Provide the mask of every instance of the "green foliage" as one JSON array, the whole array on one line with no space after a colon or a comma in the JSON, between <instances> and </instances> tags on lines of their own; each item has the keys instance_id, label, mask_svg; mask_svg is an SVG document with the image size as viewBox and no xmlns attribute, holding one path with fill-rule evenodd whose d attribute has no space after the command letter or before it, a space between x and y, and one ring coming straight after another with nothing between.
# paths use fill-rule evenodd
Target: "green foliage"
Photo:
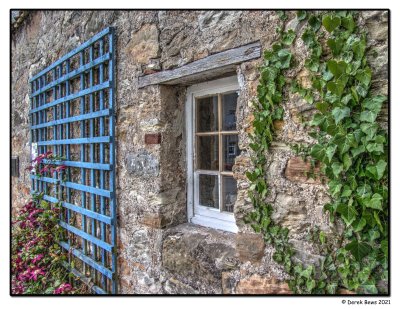
<instances>
[{"instance_id":1,"label":"green foliage","mask_svg":"<svg viewBox=\"0 0 400 309\"><path fill-rule=\"evenodd\" d=\"M328 184L333 201L323 208L329 212L331 220L341 220L346 224L341 249L329 252L335 271L327 272L325 293L331 293L340 286L362 293L378 293L377 282L384 279L387 272L387 257L388 229L386 224L388 213L387 185L388 181L387 168L387 133L375 122L387 97L380 95L371 95L370 90L372 72L366 61L366 38L357 28L352 13L342 11L323 15L321 19L322 26L329 34L327 41L331 54L325 58L316 60L314 55L319 53L317 28L312 26L319 17L309 17L309 26L302 37L305 44L310 50L311 54L309 61L320 63L319 69L309 68L312 74L312 93L321 99L315 106L318 111L309 123L310 128L316 128L318 143L312 146L310 156L324 164L324 173L330 180ZM336 268L341 276L335 277Z\"/></svg>"},{"instance_id":2,"label":"green foliage","mask_svg":"<svg viewBox=\"0 0 400 309\"><path fill-rule=\"evenodd\" d=\"M253 131L250 146L254 152L253 160L254 170L246 174L251 183L249 194L255 210L245 218L255 231L263 234L265 241L275 247L274 260L282 265L290 277L289 286L295 293L336 294L340 287L360 293L380 293L378 281L388 281L388 218L387 132L375 122L387 97L380 95L371 95L370 88L372 73L366 61L366 37L357 27L353 13L345 11L331 12L322 15L310 14L304 11L297 11L298 20L307 20L307 26L301 38L309 50L309 56L304 65L311 73L313 87L306 89L291 81L290 91L300 94L308 103L315 105L317 112L307 124L317 143L307 150L304 145L293 145L293 150L305 158L321 162L321 170L328 181L329 193L333 200L323 207L328 212L331 223L337 220L344 222L344 232L340 235L326 234L316 228L308 235L324 258L318 267L300 265L293 260L294 248L288 243L288 230L271 221L272 206L264 201L268 191L265 166L267 162L266 155L274 136L273 121L282 117L283 88L287 84L283 72L293 65L294 60L289 48L296 38L294 31L280 32L282 38L269 50L265 51L258 90L258 101L255 105ZM329 35L325 40L330 52L322 56L321 38L324 31Z\"/></svg>"}]
</instances>

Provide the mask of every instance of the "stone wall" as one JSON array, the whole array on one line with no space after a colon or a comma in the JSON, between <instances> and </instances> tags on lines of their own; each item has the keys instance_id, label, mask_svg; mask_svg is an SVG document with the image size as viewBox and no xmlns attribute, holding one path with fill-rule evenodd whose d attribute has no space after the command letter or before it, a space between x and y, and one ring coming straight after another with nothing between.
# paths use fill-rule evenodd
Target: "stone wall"
<instances>
[{"instance_id":1,"label":"stone wall","mask_svg":"<svg viewBox=\"0 0 400 309\"><path fill-rule=\"evenodd\" d=\"M277 38L275 28L283 24L301 34L307 24L296 21L296 12L286 12L288 19L284 23L274 11L34 11L24 15L17 25L13 25L12 40L12 154L20 157L20 178L12 177L12 210L18 209L29 197L30 181L24 170L29 165L29 78L106 27L115 26L117 36L117 116L116 121L117 149L118 261L120 293L166 293L193 294L200 293L277 294L290 292L285 282L287 276L281 267L272 260L273 248L265 245L263 239L244 223L243 218L253 207L247 195L248 183L244 173L251 167L248 133L252 130L252 101L255 97L258 83L258 67L262 62L262 58L238 64L236 72L240 87L237 114L241 155L235 160L234 173L238 186L238 197L235 207L235 217L240 233L235 234L188 224L186 206L186 160L185 105L186 85L169 86L157 85L138 88L138 76L178 67L221 51L260 40L263 49L270 48ZM309 167L296 157L290 147L292 143L314 143L301 126L300 119L313 112L308 104L297 95L288 94L289 100L284 102L284 119L276 124L278 135L268 160L268 170L271 192L268 198L276 209L272 219L289 228L291 241L297 250L297 258L304 263L318 263L319 259L306 237L310 228L317 225L324 231L333 233L341 226L332 226L323 211L323 206L329 199L325 186L320 179L313 180L303 176ZM361 13L359 21L370 32L368 58L374 73L373 90L387 95L388 81L388 12L367 11ZM308 83L307 72L302 69L307 52L299 34L292 49L299 63L287 74L303 83ZM383 113L380 118L383 125L387 125L387 114Z\"/></svg>"}]
</instances>

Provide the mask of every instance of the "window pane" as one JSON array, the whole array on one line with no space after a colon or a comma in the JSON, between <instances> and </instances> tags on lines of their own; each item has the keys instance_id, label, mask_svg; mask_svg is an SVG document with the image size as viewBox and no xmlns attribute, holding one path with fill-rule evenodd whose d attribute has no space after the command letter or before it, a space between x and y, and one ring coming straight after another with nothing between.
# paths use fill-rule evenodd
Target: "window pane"
<instances>
[{"instance_id":1,"label":"window pane","mask_svg":"<svg viewBox=\"0 0 400 309\"><path fill-rule=\"evenodd\" d=\"M230 93L222 95L222 130L225 131L236 131L236 110L238 94L235 92L231 93Z\"/></svg>"},{"instance_id":2,"label":"window pane","mask_svg":"<svg viewBox=\"0 0 400 309\"><path fill-rule=\"evenodd\" d=\"M235 161L235 157L239 155L240 154L240 150L238 146L238 135L223 135L222 137L223 149L223 156L222 154L223 160L223 171L231 171Z\"/></svg>"},{"instance_id":3,"label":"window pane","mask_svg":"<svg viewBox=\"0 0 400 309\"><path fill-rule=\"evenodd\" d=\"M213 96L209 97L203 98L196 100L196 112L197 132L211 132L218 131L218 96Z\"/></svg>"},{"instance_id":4,"label":"window pane","mask_svg":"<svg viewBox=\"0 0 400 309\"><path fill-rule=\"evenodd\" d=\"M222 210L228 212L233 212L235 201L236 203L237 193L237 184L236 180L232 177L227 176L223 176L222 179L222 192L223 206Z\"/></svg>"},{"instance_id":5,"label":"window pane","mask_svg":"<svg viewBox=\"0 0 400 309\"><path fill-rule=\"evenodd\" d=\"M219 209L219 195L218 180L218 176L216 175L199 175L199 203L200 205L214 208Z\"/></svg>"},{"instance_id":6,"label":"window pane","mask_svg":"<svg viewBox=\"0 0 400 309\"><path fill-rule=\"evenodd\" d=\"M206 170L219 170L219 150L218 148L219 144L218 139L218 135L214 135L212 136L197 136L197 169Z\"/></svg>"}]
</instances>

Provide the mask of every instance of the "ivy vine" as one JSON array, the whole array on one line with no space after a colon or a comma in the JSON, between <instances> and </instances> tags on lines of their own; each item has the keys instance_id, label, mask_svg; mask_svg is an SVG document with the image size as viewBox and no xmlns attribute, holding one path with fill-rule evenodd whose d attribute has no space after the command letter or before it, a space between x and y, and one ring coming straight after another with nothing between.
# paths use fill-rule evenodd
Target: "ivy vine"
<instances>
[{"instance_id":1,"label":"ivy vine","mask_svg":"<svg viewBox=\"0 0 400 309\"><path fill-rule=\"evenodd\" d=\"M352 12L343 11L315 14L299 10L297 20L307 22L307 26L301 38L310 52L304 66L310 71L312 86L306 89L285 78L284 73L295 62L289 48L296 36L292 30L284 32L280 29L280 40L264 53L264 63L259 70L261 74L254 111L253 131L250 146L254 153L253 160L254 170L246 174L251 183L249 194L255 210L246 217L254 230L263 234L265 240L275 248L274 260L282 265L290 277L289 285L294 293L335 294L342 288L365 294L386 293L379 283L388 281L388 180L387 169L388 147L387 133L376 121L387 96L375 95L371 92L372 72L366 60L366 33L359 29L356 22L357 15ZM332 201L323 207L330 214L330 221L343 226L342 231L330 235L316 229L309 236L322 258L318 265L305 266L293 261L294 248L288 241L288 229L275 224L271 218L273 206L265 202L268 191L265 166L268 153L274 134L273 120L282 119L283 111L281 106L284 86L291 83L291 91L299 94L317 109L311 121L305 123L316 142L310 149L298 145L304 156L320 162L320 169L327 181Z\"/></svg>"}]
</instances>

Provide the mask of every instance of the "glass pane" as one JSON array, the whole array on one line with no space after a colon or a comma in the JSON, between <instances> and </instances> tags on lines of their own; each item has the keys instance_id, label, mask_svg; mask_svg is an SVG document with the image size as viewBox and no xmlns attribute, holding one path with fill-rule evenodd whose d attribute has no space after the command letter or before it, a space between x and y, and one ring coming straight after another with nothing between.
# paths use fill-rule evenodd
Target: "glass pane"
<instances>
[{"instance_id":1,"label":"glass pane","mask_svg":"<svg viewBox=\"0 0 400 309\"><path fill-rule=\"evenodd\" d=\"M214 135L212 136L197 136L197 169L206 170L219 170L219 151L218 146L219 148L218 135Z\"/></svg>"},{"instance_id":2,"label":"glass pane","mask_svg":"<svg viewBox=\"0 0 400 309\"><path fill-rule=\"evenodd\" d=\"M232 177L227 176L223 176L222 179L222 192L223 206L222 210L228 212L233 212L235 201L236 203L237 195L237 184L236 180Z\"/></svg>"},{"instance_id":3,"label":"glass pane","mask_svg":"<svg viewBox=\"0 0 400 309\"><path fill-rule=\"evenodd\" d=\"M223 135L222 137L223 149L223 163L222 161L223 167L223 171L231 171L235 161L235 157L239 155L240 154L240 150L238 146L238 135Z\"/></svg>"},{"instance_id":4,"label":"glass pane","mask_svg":"<svg viewBox=\"0 0 400 309\"><path fill-rule=\"evenodd\" d=\"M218 131L218 96L212 96L210 97L202 98L196 100L196 117L197 127L196 132L211 132Z\"/></svg>"},{"instance_id":5,"label":"glass pane","mask_svg":"<svg viewBox=\"0 0 400 309\"><path fill-rule=\"evenodd\" d=\"M225 131L236 131L236 110L238 94L235 92L231 93L230 93L222 95L222 130Z\"/></svg>"},{"instance_id":6,"label":"glass pane","mask_svg":"<svg viewBox=\"0 0 400 309\"><path fill-rule=\"evenodd\" d=\"M218 180L218 176L216 175L199 175L199 203L200 205L214 208L219 209L219 195Z\"/></svg>"}]
</instances>

